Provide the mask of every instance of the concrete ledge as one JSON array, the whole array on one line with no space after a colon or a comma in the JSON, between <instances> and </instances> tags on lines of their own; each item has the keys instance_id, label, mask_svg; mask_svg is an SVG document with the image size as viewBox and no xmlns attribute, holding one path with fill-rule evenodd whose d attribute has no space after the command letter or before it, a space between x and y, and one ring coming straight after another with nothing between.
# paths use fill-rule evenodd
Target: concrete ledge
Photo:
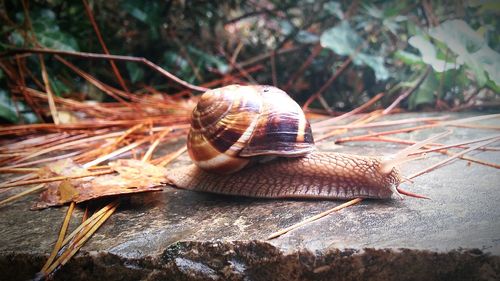
<instances>
[{"instance_id":1,"label":"concrete ledge","mask_svg":"<svg viewBox=\"0 0 500 281\"><path fill-rule=\"evenodd\" d=\"M403 186L408 190L430 196L432 200L413 199L380 201L366 200L357 205L328 216L271 241L264 240L270 234L320 212L339 205L340 201L314 200L262 200L197 193L168 187L162 192L136 195L123 198L119 209L69 263L55 274L54 280L316 280L500 280L500 171L494 168L460 160L415 179L414 184ZM55 208L38 211L28 211L37 196L32 196L0 208L0 272L2 280L24 280L33 278L49 254L55 241L67 207ZM388 154L403 149L400 145L380 143L350 143L339 147L325 141L318 149L370 155ZM455 128L454 134L444 139L444 143L454 143L494 135L496 131L465 128ZM440 154L425 159L407 163L401 168L404 174L409 175L446 158ZM396 136L407 139L422 140L443 130L437 129ZM474 152L473 157L496 163L500 163L499 152ZM74 229L82 217L83 209L76 209L69 229ZM395 119L428 116L414 114L389 117ZM175 165L184 165L190 161L184 154ZM490 120L482 124L496 125L497 120ZM471 114L456 114L457 119ZM100 205L95 201L90 207L96 208Z\"/></svg>"},{"instance_id":2,"label":"concrete ledge","mask_svg":"<svg viewBox=\"0 0 500 281\"><path fill-rule=\"evenodd\" d=\"M406 249L332 249L323 253L301 250L286 254L271 244L257 241L207 242L192 242L187 241L175 243L168 247L160 257L153 259L129 259L105 252L88 252L81 254L57 273L54 280L232 280L416 280L498 280L500 267L500 257L486 254L478 250L459 250L443 253ZM2 280L25 280L33 278L33 274L42 266L45 256L36 257L28 254L2 255L0 259L0 270L2 274Z\"/></svg>"}]
</instances>

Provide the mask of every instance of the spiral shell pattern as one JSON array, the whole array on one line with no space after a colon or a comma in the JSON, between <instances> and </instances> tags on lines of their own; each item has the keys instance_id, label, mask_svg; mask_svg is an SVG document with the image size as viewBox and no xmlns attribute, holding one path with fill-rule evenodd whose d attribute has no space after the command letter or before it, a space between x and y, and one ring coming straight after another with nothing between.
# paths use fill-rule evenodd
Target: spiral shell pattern
<instances>
[{"instance_id":1,"label":"spiral shell pattern","mask_svg":"<svg viewBox=\"0 0 500 281\"><path fill-rule=\"evenodd\" d=\"M314 143L310 126L300 106L283 91L271 86L251 86L232 85L208 91L203 94L193 112L191 122L191 129L188 136L188 151L191 158L197 166L208 171L224 174L232 173L241 169L249 163L252 157L262 155L268 155L289 157L302 156L314 150Z\"/></svg>"}]
</instances>

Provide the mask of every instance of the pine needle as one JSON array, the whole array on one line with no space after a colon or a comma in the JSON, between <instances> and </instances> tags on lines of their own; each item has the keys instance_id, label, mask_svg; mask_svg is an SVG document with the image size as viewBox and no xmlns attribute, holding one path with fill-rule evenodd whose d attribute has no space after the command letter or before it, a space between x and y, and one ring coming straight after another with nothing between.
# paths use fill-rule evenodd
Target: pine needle
<instances>
[{"instance_id":1,"label":"pine needle","mask_svg":"<svg viewBox=\"0 0 500 281\"><path fill-rule=\"evenodd\" d=\"M57 240L54 246L53 250L51 254L44 265L41 270L41 272L45 272L52 262L61 248L63 244L64 237L66 234L67 229L75 206L75 202L71 202L71 203L67 211Z\"/></svg>"},{"instance_id":2,"label":"pine needle","mask_svg":"<svg viewBox=\"0 0 500 281\"><path fill-rule=\"evenodd\" d=\"M443 165L465 154L469 152L477 149L488 144L493 143L500 140L500 137L497 137L493 139L481 144L478 144L456 154L450 157L431 166L427 168L408 177L408 179L412 179L418 176L422 175L431 171L438 167Z\"/></svg>"},{"instance_id":3,"label":"pine needle","mask_svg":"<svg viewBox=\"0 0 500 281\"><path fill-rule=\"evenodd\" d=\"M30 180L22 181L1 185L0 184L0 188L5 188L19 186L32 184L43 183L53 182L57 181L61 181L69 179L75 179L87 177L98 176L106 174L114 173L114 171L110 170L108 171L104 171L92 172L84 174L69 176L59 176L48 178Z\"/></svg>"},{"instance_id":4,"label":"pine needle","mask_svg":"<svg viewBox=\"0 0 500 281\"><path fill-rule=\"evenodd\" d=\"M27 195L38 191L43 189L45 186L44 184L40 184L36 186L17 194L1 201L0 202L0 206L12 202L21 198L22 197Z\"/></svg>"},{"instance_id":5,"label":"pine needle","mask_svg":"<svg viewBox=\"0 0 500 281\"><path fill-rule=\"evenodd\" d=\"M314 216L308 218L298 223L286 228L271 234L267 237L267 241L278 237L291 231L295 229L303 226L307 224L315 221L333 212L335 212L347 207L354 205L362 201L362 199L360 198L356 198L347 202L328 210Z\"/></svg>"},{"instance_id":6,"label":"pine needle","mask_svg":"<svg viewBox=\"0 0 500 281\"><path fill-rule=\"evenodd\" d=\"M92 223L87 224L86 227L82 228L83 231L77 235L73 241L59 257L44 271L41 272L46 276L50 274L60 266L62 266L68 262L85 243L97 230L114 212L118 205L118 201L114 201L116 202L111 203L106 206L106 210L103 215L96 219L92 219ZM91 217L87 221L96 215L95 214Z\"/></svg>"}]
</instances>

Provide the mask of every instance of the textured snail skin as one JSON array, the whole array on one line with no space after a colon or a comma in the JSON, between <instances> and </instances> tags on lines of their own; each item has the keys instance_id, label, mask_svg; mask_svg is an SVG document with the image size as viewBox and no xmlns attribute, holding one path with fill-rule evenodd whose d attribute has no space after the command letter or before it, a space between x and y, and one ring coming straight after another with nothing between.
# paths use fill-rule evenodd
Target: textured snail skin
<instances>
[{"instance_id":1,"label":"textured snail skin","mask_svg":"<svg viewBox=\"0 0 500 281\"><path fill-rule=\"evenodd\" d=\"M337 199L366 198L388 199L393 195L393 191L399 184L401 180L398 169L394 168L388 173L381 173L381 159L376 157L370 157L339 153L319 152L315 151L303 157L291 158L281 158L244 169L232 174L222 175L206 172L194 165L170 170L167 175L170 184L180 188L198 191L230 195L266 198L314 198Z\"/></svg>"}]
</instances>

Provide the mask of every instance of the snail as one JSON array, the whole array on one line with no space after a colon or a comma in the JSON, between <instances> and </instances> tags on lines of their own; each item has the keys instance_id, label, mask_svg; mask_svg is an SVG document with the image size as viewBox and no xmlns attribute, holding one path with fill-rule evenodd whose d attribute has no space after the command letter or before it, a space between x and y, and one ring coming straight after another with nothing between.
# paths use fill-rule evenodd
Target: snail
<instances>
[{"instance_id":1,"label":"snail","mask_svg":"<svg viewBox=\"0 0 500 281\"><path fill-rule=\"evenodd\" d=\"M403 179L397 165L409 158L409 154L427 143L427 141L403 150L391 156L381 157L364 156L333 152L322 152L315 149L311 127L299 105L283 91L275 87L257 85L251 86L232 85L204 92L192 113L191 126L187 142L188 154L195 164L170 170L167 175L168 183L179 188L205 192L242 196L268 198L316 198L337 199L368 198L387 199L395 196L402 197L397 189Z\"/></svg>"}]
</instances>

